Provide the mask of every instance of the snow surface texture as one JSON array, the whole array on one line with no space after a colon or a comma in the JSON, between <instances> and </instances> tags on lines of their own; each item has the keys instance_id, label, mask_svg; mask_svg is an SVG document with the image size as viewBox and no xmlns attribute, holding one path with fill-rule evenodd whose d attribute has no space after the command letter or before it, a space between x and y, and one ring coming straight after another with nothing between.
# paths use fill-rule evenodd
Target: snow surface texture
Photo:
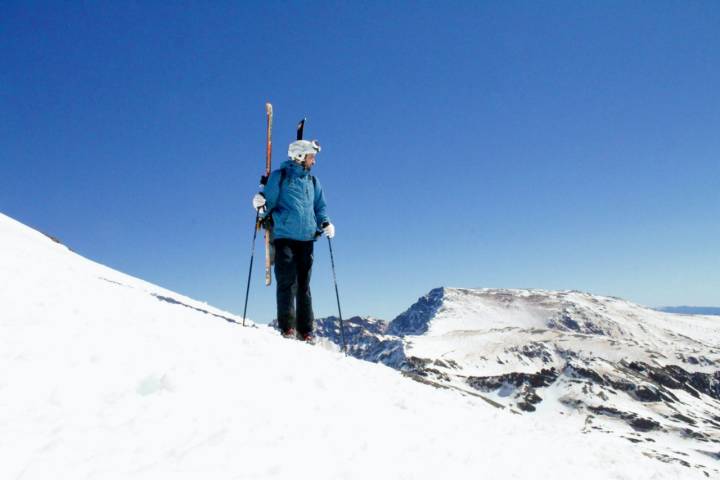
<instances>
[{"instance_id":1,"label":"snow surface texture","mask_svg":"<svg viewBox=\"0 0 720 480\"><path fill-rule=\"evenodd\" d=\"M699 471L645 457L620 438L585 429L586 416L568 408L563 411L548 410L539 415L516 415L488 404L482 398L412 382L394 369L344 356L336 351L282 338L269 327L243 328L235 316L84 259L49 238L0 214L0 479L131 479L194 478L231 479L277 478L368 479L476 478L533 479L546 474L555 479L651 479L706 478Z\"/></svg>"},{"instance_id":2,"label":"snow surface texture","mask_svg":"<svg viewBox=\"0 0 720 480\"><path fill-rule=\"evenodd\" d=\"M545 415L562 412L585 416L585 431L603 432L631 441L638 452L665 462L672 462L712 475L720 475L720 318L709 316L692 316L663 313L616 298L602 297L574 291L435 288L389 324L377 319L351 318L345 326L352 356L388 365L421 382L482 396L491 404L513 411ZM332 317L318 321L318 334L337 342L338 321Z\"/></svg>"}]
</instances>

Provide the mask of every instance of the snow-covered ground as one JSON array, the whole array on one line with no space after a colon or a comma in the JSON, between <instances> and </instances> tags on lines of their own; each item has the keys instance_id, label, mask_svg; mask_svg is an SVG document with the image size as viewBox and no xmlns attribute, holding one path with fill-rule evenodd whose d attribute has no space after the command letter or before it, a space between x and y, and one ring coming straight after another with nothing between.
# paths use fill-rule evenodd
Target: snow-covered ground
<instances>
[{"instance_id":1,"label":"snow-covered ground","mask_svg":"<svg viewBox=\"0 0 720 480\"><path fill-rule=\"evenodd\" d=\"M192 478L231 479L276 478L397 478L594 479L651 479L706 478L700 471L647 458L621 438L585 429L585 415L551 409L521 416L492 406L481 399L413 382L391 368L346 357L334 350L283 339L267 327L241 327L236 316L84 259L45 236L0 214L0 479L131 479Z\"/></svg>"}]
</instances>

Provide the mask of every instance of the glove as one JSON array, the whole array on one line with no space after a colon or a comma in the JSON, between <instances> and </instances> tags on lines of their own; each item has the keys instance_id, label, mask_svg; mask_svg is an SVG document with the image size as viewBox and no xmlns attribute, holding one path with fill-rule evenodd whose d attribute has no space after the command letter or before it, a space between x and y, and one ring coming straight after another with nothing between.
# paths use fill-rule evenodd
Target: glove
<instances>
[{"instance_id":1,"label":"glove","mask_svg":"<svg viewBox=\"0 0 720 480\"><path fill-rule=\"evenodd\" d=\"M333 224L328 222L324 222L322 226L322 230L328 238L333 238L335 234L335 228Z\"/></svg>"},{"instance_id":2,"label":"glove","mask_svg":"<svg viewBox=\"0 0 720 480\"><path fill-rule=\"evenodd\" d=\"M257 210L258 210L265 206L266 202L266 200L263 193L256 193L252 200L253 208Z\"/></svg>"}]
</instances>

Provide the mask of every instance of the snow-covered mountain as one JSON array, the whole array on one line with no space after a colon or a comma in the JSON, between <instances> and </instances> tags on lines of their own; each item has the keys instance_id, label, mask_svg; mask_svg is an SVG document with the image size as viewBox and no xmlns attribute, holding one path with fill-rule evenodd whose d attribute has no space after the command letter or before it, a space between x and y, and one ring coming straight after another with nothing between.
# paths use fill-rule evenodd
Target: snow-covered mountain
<instances>
[{"instance_id":1,"label":"snow-covered mountain","mask_svg":"<svg viewBox=\"0 0 720 480\"><path fill-rule=\"evenodd\" d=\"M475 395L459 395L455 389L436 389L410 380L394 369L344 356L335 350L284 339L267 326L241 327L235 315L84 259L53 240L0 214L0 479L319 478L461 478L478 477L534 479L543 471L557 479L653 479L704 478L717 473L717 460L696 450L712 450L713 444L696 440L698 447L683 457L692 468L647 457L661 445L635 444L588 426L586 413L569 402L558 402L558 408L543 409L550 399L538 403L536 413L519 415L483 400L493 394L462 385ZM453 372L450 360L461 366L460 350L475 351L474 340L456 343L457 354L444 354L421 369L419 358L431 359L454 334L435 322L448 304L444 300L421 335L386 334L387 326L377 320L350 320L350 341L369 343L365 354L392 364L407 363L409 375L460 386L460 373L443 380L431 370ZM482 355L473 354L473 363L458 368L481 378ZM695 354L698 368L712 369L713 353ZM692 395L672 390L683 403ZM332 335L332 321L319 325ZM697 393L710 411L716 406ZM679 449L686 444L670 436Z\"/></svg>"},{"instance_id":2,"label":"snow-covered mountain","mask_svg":"<svg viewBox=\"0 0 720 480\"><path fill-rule=\"evenodd\" d=\"M699 452L716 468L720 456L720 322L717 317L678 315L660 312L616 298L596 296L576 291L436 288L388 324L374 318L364 330L362 318L351 318L350 353L360 358L389 365L422 382L481 396L493 404L518 412L562 412L568 409L586 417L585 429L609 433L639 444L644 453L660 460L689 466ZM336 318L321 321L320 333L338 342Z\"/></svg>"}]
</instances>

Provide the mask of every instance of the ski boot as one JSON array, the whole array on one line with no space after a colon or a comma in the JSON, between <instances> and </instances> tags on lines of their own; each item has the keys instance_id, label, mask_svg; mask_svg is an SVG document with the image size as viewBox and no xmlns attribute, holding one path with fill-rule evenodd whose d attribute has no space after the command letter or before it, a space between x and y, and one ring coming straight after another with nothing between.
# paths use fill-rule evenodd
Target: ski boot
<instances>
[{"instance_id":1,"label":"ski boot","mask_svg":"<svg viewBox=\"0 0 720 480\"><path fill-rule=\"evenodd\" d=\"M282 336L285 338L292 339L296 339L297 336L296 331L294 328L288 328L288 329L281 332Z\"/></svg>"}]
</instances>

